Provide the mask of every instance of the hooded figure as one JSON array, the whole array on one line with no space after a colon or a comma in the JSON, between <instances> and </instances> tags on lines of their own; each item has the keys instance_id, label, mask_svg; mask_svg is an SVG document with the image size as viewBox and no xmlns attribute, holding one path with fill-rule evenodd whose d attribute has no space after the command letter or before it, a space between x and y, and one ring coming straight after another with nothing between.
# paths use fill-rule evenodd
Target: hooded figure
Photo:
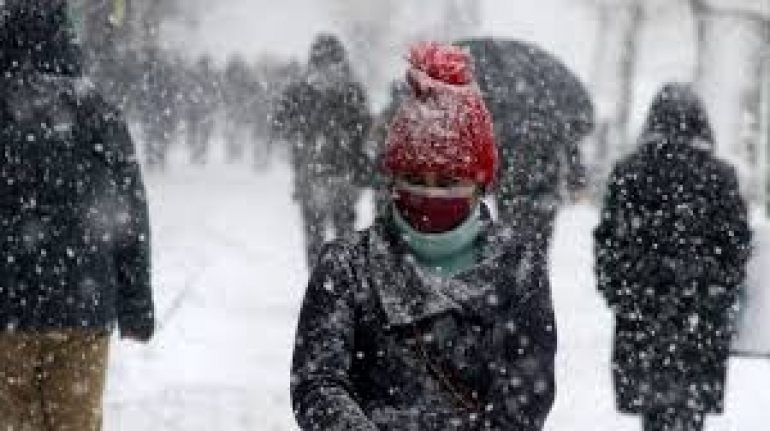
<instances>
[{"instance_id":1,"label":"hooded figure","mask_svg":"<svg viewBox=\"0 0 770 431\"><path fill-rule=\"evenodd\" d=\"M322 34L316 38L311 47L307 72L303 79L288 86L278 102L273 118L273 126L276 132L292 145L291 156L294 169L294 197L299 203L304 226L308 266L314 264L324 240L327 222L331 225L335 237L343 236L354 232L355 207L363 177L367 177L366 168L369 164L364 149L364 142L372 121L364 88L354 79L344 46L334 35Z\"/></svg>"},{"instance_id":2,"label":"hooded figure","mask_svg":"<svg viewBox=\"0 0 770 431\"><path fill-rule=\"evenodd\" d=\"M332 242L324 248L310 278L299 319L292 367L291 392L296 419L303 430L541 430L554 399L554 362L556 333L544 252L493 222L480 197L492 187L498 162L490 114L472 80L469 55L459 48L427 43L412 48L408 76L410 93L394 115L385 145L382 172L390 178L390 211L380 213L373 226L348 238Z\"/></svg>"},{"instance_id":3,"label":"hooded figure","mask_svg":"<svg viewBox=\"0 0 770 431\"><path fill-rule=\"evenodd\" d=\"M621 412L642 415L645 430L702 430L704 413L722 413L727 359L733 325L734 309L745 275L751 236L747 220L747 208L740 195L734 169L713 156L714 139L704 107L689 85L669 84L660 91L654 100L637 150L616 166L609 181L600 223L595 232L596 270L599 290L615 314L615 342L612 362L617 404Z\"/></svg>"},{"instance_id":4,"label":"hooded figure","mask_svg":"<svg viewBox=\"0 0 770 431\"><path fill-rule=\"evenodd\" d=\"M118 325L122 336L143 341L150 339L154 325L149 266L149 233L145 192L127 126L118 113L79 76L80 58L67 20L66 2L28 1L6 2L0 9L0 143L0 336L0 430L99 430L101 425L101 405L110 332Z\"/></svg>"}]
</instances>

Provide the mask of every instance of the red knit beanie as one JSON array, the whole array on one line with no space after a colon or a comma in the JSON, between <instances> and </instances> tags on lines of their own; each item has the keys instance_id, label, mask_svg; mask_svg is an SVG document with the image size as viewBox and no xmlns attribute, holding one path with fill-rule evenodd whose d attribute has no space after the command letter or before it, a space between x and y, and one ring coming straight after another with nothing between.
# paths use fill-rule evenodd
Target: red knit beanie
<instances>
[{"instance_id":1,"label":"red knit beanie","mask_svg":"<svg viewBox=\"0 0 770 431\"><path fill-rule=\"evenodd\" d=\"M426 42L411 47L409 59L410 66L406 78L413 94L402 103L392 120L387 138L383 163L387 174L421 174L429 172L459 179L468 179L489 188L494 181L498 160L491 117L473 80L470 54L458 47Z\"/></svg>"}]
</instances>

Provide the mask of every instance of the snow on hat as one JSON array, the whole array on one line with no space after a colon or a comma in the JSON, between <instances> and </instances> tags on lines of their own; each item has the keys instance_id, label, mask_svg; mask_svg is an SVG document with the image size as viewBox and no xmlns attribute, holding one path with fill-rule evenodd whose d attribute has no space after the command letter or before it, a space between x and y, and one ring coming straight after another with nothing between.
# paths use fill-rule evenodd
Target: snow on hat
<instances>
[{"instance_id":1,"label":"snow on hat","mask_svg":"<svg viewBox=\"0 0 770 431\"><path fill-rule=\"evenodd\" d=\"M498 161L491 116L473 79L470 54L462 48L424 41L412 47L408 59L410 66L405 77L412 93L400 106L391 123L386 141L383 163L385 171L390 174L419 174L428 172L460 179L467 179L488 187L494 182Z\"/></svg>"}]
</instances>

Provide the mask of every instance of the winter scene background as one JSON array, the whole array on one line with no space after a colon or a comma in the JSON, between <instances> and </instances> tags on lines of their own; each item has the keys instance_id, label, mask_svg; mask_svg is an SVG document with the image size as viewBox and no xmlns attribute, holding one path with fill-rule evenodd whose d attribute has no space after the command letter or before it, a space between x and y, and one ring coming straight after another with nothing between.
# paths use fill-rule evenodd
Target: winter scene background
<instances>
[{"instance_id":1,"label":"winter scene background","mask_svg":"<svg viewBox=\"0 0 770 431\"><path fill-rule=\"evenodd\" d=\"M708 420L708 431L757 431L766 429L770 414L770 291L766 284L770 259L770 225L767 220L767 155L770 115L770 0L423 0L419 2L368 0L218 0L157 1L157 11L121 7L120 18L151 31L130 35L112 49L125 54L138 45L150 45L174 61L188 64L208 55L216 68L225 69L236 55L259 70L266 89L305 62L310 41L318 31L337 31L349 46L357 75L366 84L375 113L387 103L388 85L404 71L404 49L412 41L428 38L447 40L470 36L499 36L535 42L570 66L592 92L599 122L604 125L607 141L592 136L581 149L591 174L591 190L577 202L560 208L550 256L550 271L559 335L556 402L545 428L550 431L639 430L638 419L617 414L610 377L612 316L595 289L591 232L598 221L598 199L611 164L631 148L653 94L666 81L698 81L717 130L718 154L738 167L744 192L751 203L756 249L750 265L747 307L740 322L742 355L730 359L725 415ZM136 144L145 164L145 178L149 191L153 237L153 278L159 324L157 335L148 346L115 341L112 352L105 411L107 430L296 430L289 399L289 371L297 315L307 279L299 211L291 196L292 172L283 145L258 134L241 134L241 148L234 150L226 144L227 109L215 112L217 123L207 163L192 163L184 126L170 134L161 164L140 115L129 115ZM373 221L373 194L367 190L358 202L358 227L363 228ZM160 94L163 113L174 108L176 96ZM92 31L89 42L99 47L98 32ZM78 1L81 10L92 11L87 0ZM96 62L95 74L110 74Z\"/></svg>"}]
</instances>

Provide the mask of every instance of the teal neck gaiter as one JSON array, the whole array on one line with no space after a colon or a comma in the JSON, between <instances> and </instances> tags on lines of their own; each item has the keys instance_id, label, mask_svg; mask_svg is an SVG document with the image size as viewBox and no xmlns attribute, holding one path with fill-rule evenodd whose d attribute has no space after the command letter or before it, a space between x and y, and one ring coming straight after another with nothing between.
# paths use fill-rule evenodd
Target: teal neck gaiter
<instances>
[{"instance_id":1,"label":"teal neck gaiter","mask_svg":"<svg viewBox=\"0 0 770 431\"><path fill-rule=\"evenodd\" d=\"M450 277L471 267L477 263L479 251L477 241L482 229L480 203L476 207L466 221L450 231L438 233L424 233L416 230L401 216L396 208L392 208L393 219L400 236L417 260L421 267L439 276Z\"/></svg>"}]
</instances>

